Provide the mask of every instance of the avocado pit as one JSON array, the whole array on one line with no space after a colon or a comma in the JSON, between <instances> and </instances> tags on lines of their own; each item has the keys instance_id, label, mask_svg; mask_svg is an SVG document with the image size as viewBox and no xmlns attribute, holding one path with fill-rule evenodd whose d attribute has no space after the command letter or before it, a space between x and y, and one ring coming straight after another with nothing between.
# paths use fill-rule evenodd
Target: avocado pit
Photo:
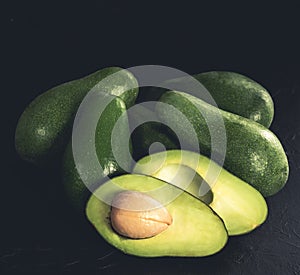
<instances>
[{"instance_id":1,"label":"avocado pit","mask_svg":"<svg viewBox=\"0 0 300 275\"><path fill-rule=\"evenodd\" d=\"M159 202L150 196L141 192L133 191L125 191L120 193L119 193L113 198L110 216L111 220L111 224L114 230L121 235L129 238L138 239L153 237L165 230L172 224L172 218L167 209Z\"/></svg>"}]
</instances>

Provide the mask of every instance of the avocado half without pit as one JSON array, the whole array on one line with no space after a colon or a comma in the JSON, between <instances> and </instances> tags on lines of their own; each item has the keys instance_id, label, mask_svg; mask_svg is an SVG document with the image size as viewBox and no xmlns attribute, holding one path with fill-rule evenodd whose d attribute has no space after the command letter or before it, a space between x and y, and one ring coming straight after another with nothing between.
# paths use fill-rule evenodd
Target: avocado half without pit
<instances>
[{"instance_id":1,"label":"avocado half without pit","mask_svg":"<svg viewBox=\"0 0 300 275\"><path fill-rule=\"evenodd\" d=\"M190 194L206 203L221 217L224 222L229 235L238 235L250 232L263 223L266 219L268 211L266 202L264 198L256 189L227 171L208 158L193 152L181 150L171 150L154 154L145 157L138 161L132 173L149 175L170 183L178 187L183 189ZM202 190L208 190L203 184L209 185L211 190L204 194L198 192ZM191 180L187 181L187 177L192 171L195 175Z\"/></svg>"},{"instance_id":2,"label":"avocado half without pit","mask_svg":"<svg viewBox=\"0 0 300 275\"><path fill-rule=\"evenodd\" d=\"M89 199L86 209L86 213L89 220L104 239L112 245L127 254L145 257L178 256L187 257L195 257L212 255L221 250L226 244L228 237L224 223L216 213L208 206L200 200L188 193L175 186L155 178L144 175L129 174L116 177L100 186ZM165 201L168 197L173 199Z\"/></svg>"}]
</instances>

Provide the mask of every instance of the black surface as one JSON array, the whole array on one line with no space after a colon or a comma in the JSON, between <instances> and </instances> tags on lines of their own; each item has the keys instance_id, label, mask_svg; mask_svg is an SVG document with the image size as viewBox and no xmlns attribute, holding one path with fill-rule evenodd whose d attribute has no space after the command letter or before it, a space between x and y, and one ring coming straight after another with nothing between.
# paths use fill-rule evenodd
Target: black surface
<instances>
[{"instance_id":1,"label":"black surface","mask_svg":"<svg viewBox=\"0 0 300 275\"><path fill-rule=\"evenodd\" d=\"M0 234L0 274L128 274L138 270L140 274L300 274L300 219L299 214L300 182L300 80L299 44L297 40L299 21L295 7L290 5L265 7L251 3L232 7L214 4L199 7L184 3L161 6L148 3L130 5L125 2L110 1L85 4L48 2L10 1L5 10L4 24L5 28L1 41L2 53L2 120L4 127L1 132L2 146L0 208L1 213ZM64 199L60 184L59 163L41 170L20 160L14 149L14 131L18 118L27 104L37 95L55 85L90 73L100 68L113 65L125 67L146 64L166 65L177 68L191 74L211 70L231 70L245 74L261 83L270 91L275 103L275 118L271 128L281 140L289 158L291 171L288 183L282 191L267 200L269 207L269 216L265 224L250 234L229 239L227 246L219 254L204 258L168 258L144 259L125 255L108 245L96 234L91 226L71 211Z\"/></svg>"}]
</instances>

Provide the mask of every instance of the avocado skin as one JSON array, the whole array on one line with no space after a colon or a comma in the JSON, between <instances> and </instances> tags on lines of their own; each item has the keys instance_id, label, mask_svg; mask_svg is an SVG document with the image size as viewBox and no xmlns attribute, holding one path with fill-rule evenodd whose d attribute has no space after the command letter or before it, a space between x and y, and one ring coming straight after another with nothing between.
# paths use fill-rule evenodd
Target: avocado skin
<instances>
[{"instance_id":1,"label":"avocado skin","mask_svg":"<svg viewBox=\"0 0 300 275\"><path fill-rule=\"evenodd\" d=\"M193 75L193 77L201 83L208 91L213 98L218 107L221 109L241 116L255 121L263 125L268 128L271 124L274 116L274 103L268 91L261 85L252 79L239 73L227 71L210 71ZM140 91L137 101L139 102L148 101L156 101L168 90L160 87L143 87ZM176 90L176 83L178 83L178 87L182 87L180 84L188 85L186 82L187 78L183 77L182 78L174 79L167 81L168 84L174 86L173 90ZM197 97L205 101L207 99L199 93Z\"/></svg>"},{"instance_id":2,"label":"avocado skin","mask_svg":"<svg viewBox=\"0 0 300 275\"><path fill-rule=\"evenodd\" d=\"M143 192L150 192L158 189L164 187L163 192L157 192L155 199L162 203L160 199L169 194L177 193L180 190L174 186L154 178L143 175L129 174L113 178L111 182L107 182L100 186L89 199L86 208L86 216L99 234L110 244L127 254L143 257L161 257L165 256L188 257L198 257L211 255L217 253L227 244L228 236L223 222L219 217L211 208L199 200L185 192L181 191L179 195L173 200L165 205L173 220L171 225L164 231L154 237L136 240L124 237L114 231L110 223L110 205L106 203L110 200L119 192L114 186L118 186L124 190L129 190ZM105 202L98 198L99 194L106 197Z\"/></svg>"},{"instance_id":3,"label":"avocado skin","mask_svg":"<svg viewBox=\"0 0 300 275\"><path fill-rule=\"evenodd\" d=\"M168 182L174 184L171 179L175 174L166 174L165 168L171 165L182 165L182 167L188 167L192 169L210 185L212 194L212 201L206 202L223 220L229 236L244 234L250 232L260 225L267 219L268 209L266 202L261 194L254 188L239 178L230 173L213 161L206 157L190 151L180 150L170 150L166 152L153 154L140 159L132 171L134 173L152 176ZM199 198L199 189L202 182L198 181L191 181L185 191ZM182 182L186 184L183 173L178 175Z\"/></svg>"},{"instance_id":4,"label":"avocado skin","mask_svg":"<svg viewBox=\"0 0 300 275\"><path fill-rule=\"evenodd\" d=\"M118 138L125 138L129 135L128 116L122 116L126 111L126 106L123 100L117 97L115 97L108 105L101 115L97 124L95 136L95 149L99 163L99 167L91 165L88 168L88 170L82 171L84 178L93 179L88 183L89 190L82 180L75 163L72 148L72 139L68 144L63 156L62 167L62 180L66 195L68 200L75 210L83 215L86 202L91 192L105 180L110 177L125 173L124 169L130 172L131 164L131 160L129 156L123 154L123 148L114 148L114 153L113 151L111 141L112 131L117 121L121 116L123 117L122 126L118 132ZM123 161L125 157L127 167L121 168L113 153L122 154ZM81 157L86 161L89 161L89 155L90 153L83 143L81 150L85 154ZM99 172L100 164L102 168L101 175ZM129 148L131 148L131 144L128 144Z\"/></svg>"},{"instance_id":5,"label":"avocado skin","mask_svg":"<svg viewBox=\"0 0 300 275\"><path fill-rule=\"evenodd\" d=\"M15 136L15 144L16 150L22 159L40 165L47 163L57 156L62 154L70 138L74 119L77 110L84 97L97 83L106 77L124 69L117 67L108 67L95 72L83 78L65 83L57 86L49 90L35 98L24 111L19 119L16 129ZM123 92L120 96L125 102L128 107L134 104L136 98L138 93L138 89L134 89ZM120 85L120 83L126 87L128 83L137 83L135 79L130 72L124 70L116 85Z\"/></svg>"},{"instance_id":6,"label":"avocado skin","mask_svg":"<svg viewBox=\"0 0 300 275\"><path fill-rule=\"evenodd\" d=\"M255 121L268 128L271 124L274 116L274 105L271 96L265 88L255 81L246 76L234 72L220 71L212 71L193 75L200 83L204 85L214 99L220 109L230 112Z\"/></svg>"},{"instance_id":7,"label":"avocado skin","mask_svg":"<svg viewBox=\"0 0 300 275\"><path fill-rule=\"evenodd\" d=\"M212 125L208 125L217 132L220 124L213 124L218 115L223 119L227 138L226 152L224 166L229 171L253 186L265 196L270 196L275 194L284 186L287 181L289 172L289 167L287 157L283 148L277 137L269 130L260 124L232 113L221 110L191 95L182 92L168 91L160 99L161 102L171 105L184 114L196 131L201 153L207 156L211 156L211 144L209 128L202 114L205 114L211 121ZM189 144L191 134L186 129L183 122L171 112L167 112L162 108L157 107L157 111L162 120L168 125L173 123L177 125L177 131L181 133ZM213 149L218 153L219 147ZM217 142L223 143L222 139Z\"/></svg>"}]
</instances>

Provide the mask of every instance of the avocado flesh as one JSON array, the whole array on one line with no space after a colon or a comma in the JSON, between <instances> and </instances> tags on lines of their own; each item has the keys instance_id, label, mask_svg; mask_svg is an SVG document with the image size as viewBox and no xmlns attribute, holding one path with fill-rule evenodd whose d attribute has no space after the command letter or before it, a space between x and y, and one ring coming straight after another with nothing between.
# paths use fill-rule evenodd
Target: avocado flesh
<instances>
[{"instance_id":1,"label":"avocado flesh","mask_svg":"<svg viewBox=\"0 0 300 275\"><path fill-rule=\"evenodd\" d=\"M152 176L172 184L178 187L195 196L206 204L210 204L213 200L213 195L209 185L205 182L203 178L191 168L187 166L178 164L170 164L163 167L158 171L154 174ZM202 195L201 188L205 192Z\"/></svg>"},{"instance_id":2,"label":"avocado flesh","mask_svg":"<svg viewBox=\"0 0 300 275\"><path fill-rule=\"evenodd\" d=\"M229 235L240 235L252 231L266 220L268 210L267 205L262 195L256 189L227 171L206 157L193 152L178 150L170 150L145 157L138 162L133 170L134 173L151 175L155 177L159 175L160 179L167 181L167 177L162 177L170 165L179 164L192 168L210 185L213 196L213 200L208 204L223 220ZM191 193L195 196L198 196L200 182L193 181L186 191Z\"/></svg>"},{"instance_id":3,"label":"avocado flesh","mask_svg":"<svg viewBox=\"0 0 300 275\"><path fill-rule=\"evenodd\" d=\"M212 209L196 198L174 186L162 181L149 176L130 174L116 177L100 186L90 198L87 204L86 213L88 219L107 242L119 249L125 253L145 257L175 256L192 257L207 256L216 253L224 247L227 241L228 236L224 225L221 219L216 215ZM172 217L173 222L165 231L153 237L144 239L132 239L121 236L112 229L110 222L110 212L111 208L109 204L113 197L121 190L115 189L116 186L126 190L130 190L142 192L148 192L153 197L161 202L168 196L176 195L177 197L165 206ZM104 203L98 196L106 197ZM155 192L156 189L164 187L159 192Z\"/></svg>"}]
</instances>

